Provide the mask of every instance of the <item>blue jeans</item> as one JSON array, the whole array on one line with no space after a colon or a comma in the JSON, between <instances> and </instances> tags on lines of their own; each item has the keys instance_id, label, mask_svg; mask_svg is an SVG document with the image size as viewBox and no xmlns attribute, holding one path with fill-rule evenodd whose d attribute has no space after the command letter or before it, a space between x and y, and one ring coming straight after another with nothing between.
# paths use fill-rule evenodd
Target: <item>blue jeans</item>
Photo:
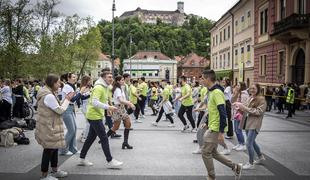
<instances>
[{"instance_id":1,"label":"blue jeans","mask_svg":"<svg viewBox=\"0 0 310 180\"><path fill-rule=\"evenodd\" d=\"M241 121L236 120L232 121L234 122L234 127L235 133L237 137L238 143L242 145L244 145L244 140L245 142L244 137L242 130L242 129L239 128L240 122Z\"/></svg>"},{"instance_id":2,"label":"blue jeans","mask_svg":"<svg viewBox=\"0 0 310 180\"><path fill-rule=\"evenodd\" d=\"M60 150L60 154L64 154L68 152L69 151L73 153L74 155L78 150L77 151L76 135L77 131L76 118L73 105L69 105L67 109L63 114L63 120L67 129L67 132L65 136L66 148Z\"/></svg>"},{"instance_id":3,"label":"blue jeans","mask_svg":"<svg viewBox=\"0 0 310 180\"><path fill-rule=\"evenodd\" d=\"M254 160L254 149L259 158L262 154L259 147L256 142L255 140L257 136L258 133L257 133L255 129L250 129L252 130L246 130L247 139L246 144L249 156L249 163L252 164L253 164Z\"/></svg>"},{"instance_id":4,"label":"blue jeans","mask_svg":"<svg viewBox=\"0 0 310 180\"><path fill-rule=\"evenodd\" d=\"M175 113L176 112L177 114L181 106L181 102L178 100L174 102Z\"/></svg>"},{"instance_id":5,"label":"blue jeans","mask_svg":"<svg viewBox=\"0 0 310 180\"><path fill-rule=\"evenodd\" d=\"M110 151L108 138L106 134L104 125L102 120L88 120L90 127L88 135L86 140L81 151L80 158L85 159L87 153L89 149L95 140L97 136L99 137L101 144L102 149L105 155L107 161L110 162L112 159L111 153Z\"/></svg>"}]
</instances>

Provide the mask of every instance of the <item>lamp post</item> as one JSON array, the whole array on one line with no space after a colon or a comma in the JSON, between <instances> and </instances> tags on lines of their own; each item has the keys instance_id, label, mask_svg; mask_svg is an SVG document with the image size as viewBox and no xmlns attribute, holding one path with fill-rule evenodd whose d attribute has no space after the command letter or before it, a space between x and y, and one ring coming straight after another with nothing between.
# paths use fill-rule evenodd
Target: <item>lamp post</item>
<instances>
[{"instance_id":1,"label":"lamp post","mask_svg":"<svg viewBox=\"0 0 310 180\"><path fill-rule=\"evenodd\" d=\"M114 17L114 11L116 11L115 2L115 0L113 0L112 9L112 71L113 77L115 76L114 73L114 67L115 69L114 64L115 56L114 37L115 32Z\"/></svg>"}]
</instances>

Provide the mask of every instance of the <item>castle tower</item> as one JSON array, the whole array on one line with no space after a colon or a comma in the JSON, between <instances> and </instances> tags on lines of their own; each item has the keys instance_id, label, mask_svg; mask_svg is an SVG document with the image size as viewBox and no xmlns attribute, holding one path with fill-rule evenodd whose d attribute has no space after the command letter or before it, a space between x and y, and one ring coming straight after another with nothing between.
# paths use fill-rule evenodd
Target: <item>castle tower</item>
<instances>
[{"instance_id":1,"label":"castle tower","mask_svg":"<svg viewBox=\"0 0 310 180\"><path fill-rule=\"evenodd\" d=\"M184 13L184 2L179 1L178 3L177 1L177 10L181 11L180 12L180 13Z\"/></svg>"}]
</instances>

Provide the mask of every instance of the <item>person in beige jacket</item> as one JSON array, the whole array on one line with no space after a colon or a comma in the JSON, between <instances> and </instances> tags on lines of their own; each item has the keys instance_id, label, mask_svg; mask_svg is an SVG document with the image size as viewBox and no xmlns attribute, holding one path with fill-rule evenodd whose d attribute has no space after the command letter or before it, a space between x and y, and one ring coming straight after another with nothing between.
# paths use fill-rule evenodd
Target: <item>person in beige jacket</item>
<instances>
[{"instance_id":1,"label":"person in beige jacket","mask_svg":"<svg viewBox=\"0 0 310 180\"><path fill-rule=\"evenodd\" d=\"M247 137L246 144L249 156L249 162L243 166L243 169L247 170L248 169L253 169L255 168L254 164L262 163L261 162L265 159L260 149L255 140L261 128L264 114L267 105L264 97L260 95L260 88L259 84L254 84L256 85L252 85L249 89L251 95L247 101L243 104L244 103L237 102L233 104L236 110L240 109L239 110L243 112L243 117L240 123L240 128L245 129ZM258 156L258 160L254 161L254 150Z\"/></svg>"},{"instance_id":2,"label":"person in beige jacket","mask_svg":"<svg viewBox=\"0 0 310 180\"><path fill-rule=\"evenodd\" d=\"M61 114L67 109L70 99L75 95L72 93L68 94L61 104L57 98L56 93L60 85L60 80L58 76L51 74L47 76L44 87L40 89L37 95L37 102L38 108L37 121L35 133L35 138L40 145L44 148L42 158L41 167L42 175L41 180L54 180L62 177L66 177L68 173L63 171L58 170L57 166L58 162L58 149L65 147L64 132L63 122ZM48 170L49 162L51 162L52 171L48 176Z\"/></svg>"}]
</instances>

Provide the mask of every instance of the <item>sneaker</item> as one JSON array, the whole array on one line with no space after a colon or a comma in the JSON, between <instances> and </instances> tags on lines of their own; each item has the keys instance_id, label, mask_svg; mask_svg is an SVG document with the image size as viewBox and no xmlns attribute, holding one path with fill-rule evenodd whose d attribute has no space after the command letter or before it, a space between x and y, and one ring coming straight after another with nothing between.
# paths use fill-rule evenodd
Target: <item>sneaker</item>
<instances>
[{"instance_id":1,"label":"sneaker","mask_svg":"<svg viewBox=\"0 0 310 180\"><path fill-rule=\"evenodd\" d=\"M238 144L231 149L235 150L241 145L239 144Z\"/></svg>"},{"instance_id":2,"label":"sneaker","mask_svg":"<svg viewBox=\"0 0 310 180\"><path fill-rule=\"evenodd\" d=\"M242 169L247 170L251 170L255 169L255 165L253 164L248 163L244 165L243 164Z\"/></svg>"},{"instance_id":3,"label":"sneaker","mask_svg":"<svg viewBox=\"0 0 310 180\"><path fill-rule=\"evenodd\" d=\"M142 114L141 119L145 119L145 115L143 115Z\"/></svg>"},{"instance_id":4,"label":"sneaker","mask_svg":"<svg viewBox=\"0 0 310 180\"><path fill-rule=\"evenodd\" d=\"M201 154L202 152L201 153L201 148L198 147L197 150L193 151L192 154Z\"/></svg>"},{"instance_id":5,"label":"sneaker","mask_svg":"<svg viewBox=\"0 0 310 180\"><path fill-rule=\"evenodd\" d=\"M142 121L138 119L134 121L136 122L134 123L142 123Z\"/></svg>"},{"instance_id":6,"label":"sneaker","mask_svg":"<svg viewBox=\"0 0 310 180\"><path fill-rule=\"evenodd\" d=\"M220 151L220 154L224 155L228 155L232 152L228 149L224 149L221 153Z\"/></svg>"},{"instance_id":7,"label":"sneaker","mask_svg":"<svg viewBox=\"0 0 310 180\"><path fill-rule=\"evenodd\" d=\"M264 156L265 155L261 155L258 159L254 161L254 164L261 164L262 162L266 160Z\"/></svg>"},{"instance_id":8,"label":"sneaker","mask_svg":"<svg viewBox=\"0 0 310 180\"><path fill-rule=\"evenodd\" d=\"M57 180L59 179L52 176L49 175L45 177L41 177L40 180Z\"/></svg>"},{"instance_id":9,"label":"sneaker","mask_svg":"<svg viewBox=\"0 0 310 180\"><path fill-rule=\"evenodd\" d=\"M234 137L230 136L227 136L226 134L225 139L232 139Z\"/></svg>"},{"instance_id":10,"label":"sneaker","mask_svg":"<svg viewBox=\"0 0 310 180\"><path fill-rule=\"evenodd\" d=\"M81 153L80 149L79 152L78 150L75 154L74 152L75 155L80 155Z\"/></svg>"},{"instance_id":11,"label":"sneaker","mask_svg":"<svg viewBox=\"0 0 310 180\"><path fill-rule=\"evenodd\" d=\"M156 122L152 122L153 127L154 126L158 126L158 123Z\"/></svg>"},{"instance_id":12,"label":"sneaker","mask_svg":"<svg viewBox=\"0 0 310 180\"><path fill-rule=\"evenodd\" d=\"M236 151L245 151L247 149L245 145L240 145L237 149L236 147Z\"/></svg>"},{"instance_id":13,"label":"sneaker","mask_svg":"<svg viewBox=\"0 0 310 180\"><path fill-rule=\"evenodd\" d=\"M78 166L93 166L93 163L85 159L80 158L80 162L79 162Z\"/></svg>"},{"instance_id":14,"label":"sneaker","mask_svg":"<svg viewBox=\"0 0 310 180\"><path fill-rule=\"evenodd\" d=\"M189 125L185 125L182 130L182 132L185 132L188 128L189 130Z\"/></svg>"},{"instance_id":15,"label":"sneaker","mask_svg":"<svg viewBox=\"0 0 310 180\"><path fill-rule=\"evenodd\" d=\"M87 138L82 137L80 140L81 143L85 143L86 139Z\"/></svg>"},{"instance_id":16,"label":"sneaker","mask_svg":"<svg viewBox=\"0 0 310 180\"><path fill-rule=\"evenodd\" d=\"M167 126L170 127L174 127L176 126L172 123L171 123Z\"/></svg>"},{"instance_id":17,"label":"sneaker","mask_svg":"<svg viewBox=\"0 0 310 180\"><path fill-rule=\"evenodd\" d=\"M114 133L111 135L111 138L118 138L122 137L122 135Z\"/></svg>"},{"instance_id":18,"label":"sneaker","mask_svg":"<svg viewBox=\"0 0 310 180\"><path fill-rule=\"evenodd\" d=\"M69 151L68 152L64 154L60 154L60 155L65 156L69 156L73 155L73 153Z\"/></svg>"},{"instance_id":19,"label":"sneaker","mask_svg":"<svg viewBox=\"0 0 310 180\"><path fill-rule=\"evenodd\" d=\"M113 160L107 163L109 169L116 169L120 168L121 165L122 167L123 163L124 162L121 162L115 159L111 159Z\"/></svg>"},{"instance_id":20,"label":"sneaker","mask_svg":"<svg viewBox=\"0 0 310 180\"><path fill-rule=\"evenodd\" d=\"M191 131L191 133L197 133L197 129L195 128L194 127Z\"/></svg>"},{"instance_id":21,"label":"sneaker","mask_svg":"<svg viewBox=\"0 0 310 180\"><path fill-rule=\"evenodd\" d=\"M68 173L64 171L58 170L56 171L58 172L52 172L51 171L50 176L57 178L63 178L68 176Z\"/></svg>"},{"instance_id":22,"label":"sneaker","mask_svg":"<svg viewBox=\"0 0 310 180\"><path fill-rule=\"evenodd\" d=\"M235 167L233 171L234 171L235 175L235 180L239 180L241 177L243 167L242 164L235 164Z\"/></svg>"}]
</instances>

